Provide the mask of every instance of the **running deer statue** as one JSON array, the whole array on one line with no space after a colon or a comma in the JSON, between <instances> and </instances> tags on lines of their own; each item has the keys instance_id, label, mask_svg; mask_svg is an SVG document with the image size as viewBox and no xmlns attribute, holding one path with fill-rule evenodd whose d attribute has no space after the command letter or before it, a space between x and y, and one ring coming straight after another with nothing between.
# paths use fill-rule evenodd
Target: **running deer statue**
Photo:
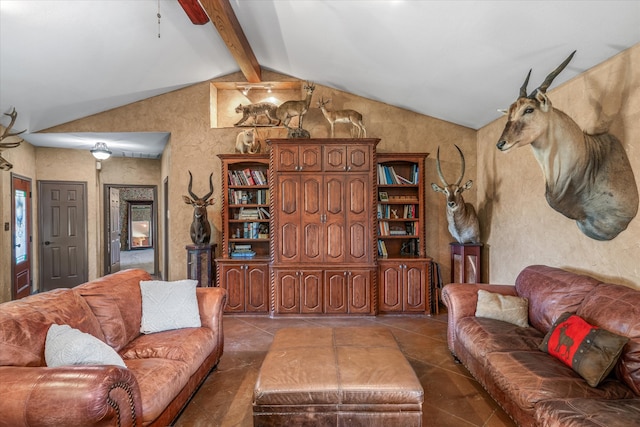
<instances>
[{"instance_id":1,"label":"running deer statue","mask_svg":"<svg viewBox=\"0 0 640 427\"><path fill-rule=\"evenodd\" d=\"M352 130L356 129L356 137L360 138L361 137L366 138L366 131L361 114L355 110L349 109L330 111L326 110L326 105L331 102L331 98L325 101L322 97L318 104L318 108L320 108L324 116L330 124L330 137L334 138L334 123L350 123L352 126Z\"/></svg>"},{"instance_id":2,"label":"running deer statue","mask_svg":"<svg viewBox=\"0 0 640 427\"><path fill-rule=\"evenodd\" d=\"M201 198L195 195L192 191L192 173L189 171L190 178L188 186L188 192L191 197L183 196L183 199L185 203L194 207L193 220L190 229L191 238L194 244L198 245L209 244L211 235L211 228L208 220L207 211L208 206L214 204L214 199L209 197L213 194L213 181L212 183L213 172L210 176L209 180L210 186L210 190L206 195Z\"/></svg>"},{"instance_id":3,"label":"running deer statue","mask_svg":"<svg viewBox=\"0 0 640 427\"><path fill-rule=\"evenodd\" d=\"M10 142L5 142L5 139L16 137L26 131L15 132L11 133L10 131L16 121L17 115L15 108L10 113L3 113L11 118L9 125L5 128L3 132L0 136L0 170L5 170L7 171L12 169L13 165L8 161L1 156L2 151L6 149L15 148L21 144L22 140Z\"/></svg>"},{"instance_id":4,"label":"running deer statue","mask_svg":"<svg viewBox=\"0 0 640 427\"><path fill-rule=\"evenodd\" d=\"M629 223L637 215L639 199L635 178L625 150L619 140L610 133L587 134L565 113L553 107L546 92L556 76L564 69L574 56L575 50L555 70L551 72L537 89L527 96L527 86L531 70L522 85L518 99L507 110L507 122L497 144L499 150L506 152L515 147L530 145L534 155L542 169L546 184L546 200L551 207L565 216L576 221L579 229L588 237L598 240L610 240L626 229Z\"/></svg>"},{"instance_id":5,"label":"running deer statue","mask_svg":"<svg viewBox=\"0 0 640 427\"><path fill-rule=\"evenodd\" d=\"M298 116L298 129L302 129L304 115L307 113L311 100L312 95L315 89L315 85L308 81L304 86L306 93L306 98L303 100L292 100L286 101L279 106L276 111L276 118L288 129L290 129L288 125L292 118Z\"/></svg>"},{"instance_id":6,"label":"running deer statue","mask_svg":"<svg viewBox=\"0 0 640 427\"><path fill-rule=\"evenodd\" d=\"M460 186L465 172L465 161L463 153L459 147L455 145L461 157L461 171L457 181L453 184L448 184L442 172L439 155L439 148L438 146L436 164L438 176L444 186L441 187L434 183L431 184L433 190L444 194L446 198L446 213L448 224L448 229L453 238L459 243L480 243L480 238L479 223L475 209L472 204L465 202L462 196L462 192L472 187L473 181L469 180L462 186Z\"/></svg>"}]
</instances>

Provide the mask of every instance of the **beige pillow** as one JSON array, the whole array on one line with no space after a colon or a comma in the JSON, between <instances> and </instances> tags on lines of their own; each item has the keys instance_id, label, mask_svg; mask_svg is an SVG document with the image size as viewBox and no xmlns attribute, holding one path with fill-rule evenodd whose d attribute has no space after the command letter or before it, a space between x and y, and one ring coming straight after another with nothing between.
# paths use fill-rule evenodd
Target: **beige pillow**
<instances>
[{"instance_id":1,"label":"beige pillow","mask_svg":"<svg viewBox=\"0 0 640 427\"><path fill-rule=\"evenodd\" d=\"M477 317L481 317L504 321L523 327L528 327L528 299L520 297L504 295L498 293L494 293L480 289L478 292L478 298L475 315Z\"/></svg>"}]
</instances>

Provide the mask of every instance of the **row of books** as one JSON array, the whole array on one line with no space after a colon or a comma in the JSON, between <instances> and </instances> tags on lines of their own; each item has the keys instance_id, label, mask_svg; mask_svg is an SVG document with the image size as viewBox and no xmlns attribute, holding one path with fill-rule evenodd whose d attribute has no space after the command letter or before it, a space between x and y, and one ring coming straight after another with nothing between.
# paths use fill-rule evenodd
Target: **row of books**
<instances>
[{"instance_id":1,"label":"row of books","mask_svg":"<svg viewBox=\"0 0 640 427\"><path fill-rule=\"evenodd\" d=\"M229 204L269 204L269 189L262 189L250 191L243 190L239 190L229 189Z\"/></svg>"},{"instance_id":2,"label":"row of books","mask_svg":"<svg viewBox=\"0 0 640 427\"><path fill-rule=\"evenodd\" d=\"M240 208L237 219L243 220L256 219L266 219L270 218L269 210L263 207L258 207L256 208Z\"/></svg>"},{"instance_id":3,"label":"row of books","mask_svg":"<svg viewBox=\"0 0 640 427\"><path fill-rule=\"evenodd\" d=\"M378 185L417 185L419 181L419 168L417 164L413 164L410 173L410 177L405 177L397 173L396 172L393 166L386 166L378 163Z\"/></svg>"},{"instance_id":4,"label":"row of books","mask_svg":"<svg viewBox=\"0 0 640 427\"><path fill-rule=\"evenodd\" d=\"M228 172L230 185L268 185L268 180L265 174L260 170L254 170L247 168L243 170L229 170Z\"/></svg>"},{"instance_id":5,"label":"row of books","mask_svg":"<svg viewBox=\"0 0 640 427\"><path fill-rule=\"evenodd\" d=\"M408 235L413 236L416 230L414 222L398 223L391 223L387 221L380 221L378 224L378 232L380 236L404 236Z\"/></svg>"},{"instance_id":6,"label":"row of books","mask_svg":"<svg viewBox=\"0 0 640 427\"><path fill-rule=\"evenodd\" d=\"M390 205L385 205L379 204L377 207L377 217L380 219L409 219L416 218L416 205L404 205L400 217L399 207L394 207Z\"/></svg>"},{"instance_id":7,"label":"row of books","mask_svg":"<svg viewBox=\"0 0 640 427\"><path fill-rule=\"evenodd\" d=\"M265 239L269 237L269 228L268 224L259 222L244 222L241 228L239 227L235 229L234 238L252 239Z\"/></svg>"},{"instance_id":8,"label":"row of books","mask_svg":"<svg viewBox=\"0 0 640 427\"><path fill-rule=\"evenodd\" d=\"M231 257L234 258L250 258L254 256L255 256L255 251L252 250L251 245L240 245L236 244L232 246Z\"/></svg>"},{"instance_id":9,"label":"row of books","mask_svg":"<svg viewBox=\"0 0 640 427\"><path fill-rule=\"evenodd\" d=\"M386 246L384 241L382 240L378 240L378 256L385 258L389 257L388 256L388 254Z\"/></svg>"}]
</instances>

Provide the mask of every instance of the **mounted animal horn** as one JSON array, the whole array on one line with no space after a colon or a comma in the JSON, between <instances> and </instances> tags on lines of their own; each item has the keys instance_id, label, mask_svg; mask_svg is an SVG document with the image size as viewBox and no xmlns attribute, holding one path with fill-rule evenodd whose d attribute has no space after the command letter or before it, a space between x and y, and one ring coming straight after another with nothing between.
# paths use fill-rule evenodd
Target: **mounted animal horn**
<instances>
[{"instance_id":1,"label":"mounted animal horn","mask_svg":"<svg viewBox=\"0 0 640 427\"><path fill-rule=\"evenodd\" d=\"M520 89L520 92L519 97L522 98L527 97L527 87L532 70L533 69L530 69L524 82Z\"/></svg>"},{"instance_id":2,"label":"mounted animal horn","mask_svg":"<svg viewBox=\"0 0 640 427\"><path fill-rule=\"evenodd\" d=\"M559 73L563 71L565 67L566 67L573 57L577 51L574 50L560 65L547 76L542 84L531 94L530 94L529 98L533 98L538 90L543 93L545 93Z\"/></svg>"},{"instance_id":3,"label":"mounted animal horn","mask_svg":"<svg viewBox=\"0 0 640 427\"><path fill-rule=\"evenodd\" d=\"M200 197L196 196L192 191L192 175L190 171L189 172L190 178L188 186L188 191L191 197L195 200L200 199ZM206 200L212 195L214 190L213 188L213 184L212 179L213 173L211 173L209 181L210 181L210 191L206 195L202 197L202 200Z\"/></svg>"},{"instance_id":4,"label":"mounted animal horn","mask_svg":"<svg viewBox=\"0 0 640 427\"><path fill-rule=\"evenodd\" d=\"M461 172L459 177L454 185L459 186L464 176L465 170L465 161L464 156L460 148L456 144L455 146L459 153L461 158ZM444 186L449 186L443 175L440 163L439 154L439 146L437 152L436 166L438 175L440 179Z\"/></svg>"}]
</instances>

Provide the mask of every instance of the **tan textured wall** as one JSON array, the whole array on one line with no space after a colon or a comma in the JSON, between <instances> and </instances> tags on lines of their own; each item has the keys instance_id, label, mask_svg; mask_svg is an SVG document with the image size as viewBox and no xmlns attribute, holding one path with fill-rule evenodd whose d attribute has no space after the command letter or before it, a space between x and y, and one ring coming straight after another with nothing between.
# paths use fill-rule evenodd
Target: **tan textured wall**
<instances>
[{"instance_id":1,"label":"tan textured wall","mask_svg":"<svg viewBox=\"0 0 640 427\"><path fill-rule=\"evenodd\" d=\"M182 201L182 195L187 194L188 170L194 175L193 190L198 196L208 191L208 175L214 172L215 204L209 208L209 219L212 224L212 243L221 242L220 162L216 154L233 152L239 128L228 127L211 129L211 117L229 117L236 121L241 117L234 111L239 102L238 92L233 94L211 93L209 83L205 82L50 129L57 132L164 131L172 133L161 162L158 184L160 190L165 177L169 177L169 280L184 278L186 270L186 245L190 244L189 229L192 219L192 208ZM426 178L427 224L427 247L429 255L442 264L444 273L448 275L450 241L444 211L444 200L431 190L430 183L437 180L435 169L435 151L439 145L443 147L441 157L445 175L455 177L459 170L459 158L452 144L458 144L465 153L467 161L466 179L476 179L476 134L474 130L318 85L303 126L315 137L329 137L329 126L316 104L319 97L332 98L330 109L354 108L363 114L368 136L383 139L377 149L388 152L407 151L432 153L427 162ZM282 128L261 129L258 134L260 139L286 136ZM212 98L229 99L230 105L217 105L226 112L211 111L209 102ZM264 81L286 80L286 76L265 72L263 76ZM336 125L336 137L349 137L346 125ZM219 80L233 81L242 79L236 74ZM468 194L468 201L475 202L475 188ZM163 193L159 190L159 199L163 201ZM302 91L298 99L303 99Z\"/></svg>"},{"instance_id":2,"label":"tan textured wall","mask_svg":"<svg viewBox=\"0 0 640 427\"><path fill-rule=\"evenodd\" d=\"M580 232L575 223L550 208L545 199L544 177L530 147L519 148L506 153L499 152L495 146L506 121L503 117L478 131L478 164L481 165L478 177L478 202L483 220L483 234L487 242L486 250L490 281L496 283L512 283L523 267L533 264L546 264L588 274L604 280L640 288L640 215L635 217L626 230L610 241L598 241L588 238ZM552 104L569 115L585 130L601 127L610 121L610 131L621 140L629 159L640 189L640 72L640 44L593 68L559 87L548 92ZM506 88L516 95L519 88ZM541 82L531 82L530 86L534 87Z\"/></svg>"},{"instance_id":3,"label":"tan textured wall","mask_svg":"<svg viewBox=\"0 0 640 427\"><path fill-rule=\"evenodd\" d=\"M14 165L12 171L0 171L0 212L2 219L0 226L0 302L11 301L11 258L12 250L11 246L12 240L11 231L5 231L4 224L11 224L12 217L11 210L11 173L30 179L33 195L31 206L32 221L36 225L37 216L36 205L37 207L36 181L35 147L23 141L19 147L3 151L2 156ZM31 245L32 275L37 267L37 245ZM34 242L37 240L35 225L32 229Z\"/></svg>"}]
</instances>

